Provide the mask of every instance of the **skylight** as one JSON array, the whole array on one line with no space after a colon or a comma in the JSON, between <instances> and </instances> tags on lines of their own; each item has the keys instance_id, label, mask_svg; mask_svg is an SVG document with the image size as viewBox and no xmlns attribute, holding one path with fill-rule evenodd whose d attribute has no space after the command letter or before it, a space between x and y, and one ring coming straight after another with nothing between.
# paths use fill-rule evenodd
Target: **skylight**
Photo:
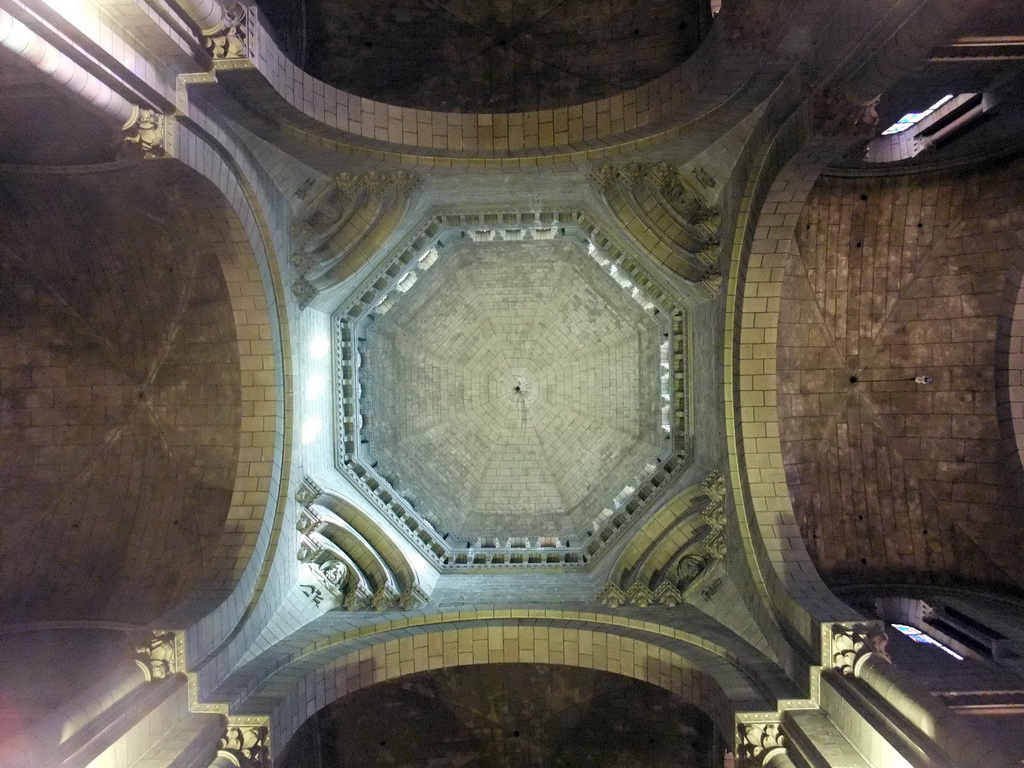
<instances>
[{"instance_id":1,"label":"skylight","mask_svg":"<svg viewBox=\"0 0 1024 768\"><path fill-rule=\"evenodd\" d=\"M893 627L916 643L935 646L958 660L963 660L964 657L938 641L914 627L908 625L892 623Z\"/></svg>"},{"instance_id":2,"label":"skylight","mask_svg":"<svg viewBox=\"0 0 1024 768\"><path fill-rule=\"evenodd\" d=\"M906 114L895 123L888 128L882 131L882 135L893 135L905 131L925 118L954 97L953 95L946 95L925 110L920 112L914 112Z\"/></svg>"}]
</instances>

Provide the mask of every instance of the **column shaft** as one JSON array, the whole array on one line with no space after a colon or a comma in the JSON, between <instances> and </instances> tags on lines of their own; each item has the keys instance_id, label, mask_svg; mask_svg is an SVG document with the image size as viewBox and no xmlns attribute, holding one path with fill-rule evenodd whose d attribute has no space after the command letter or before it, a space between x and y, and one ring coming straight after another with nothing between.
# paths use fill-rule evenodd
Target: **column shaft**
<instances>
[{"instance_id":1,"label":"column shaft","mask_svg":"<svg viewBox=\"0 0 1024 768\"><path fill-rule=\"evenodd\" d=\"M48 768L59 761L54 758L59 754L60 748L101 715L138 688L149 679L141 665L132 660L122 664L100 681L88 688L81 694L31 725L26 731L0 746L0 768Z\"/></svg>"},{"instance_id":2,"label":"column shaft","mask_svg":"<svg viewBox=\"0 0 1024 768\"><path fill-rule=\"evenodd\" d=\"M976 768L981 765L990 768L1007 768L1020 765L1014 758L1006 754L984 734L972 727L966 719L950 709L910 679L883 656L873 653L860 660L857 666L856 677L862 680L898 712L912 723L963 768Z\"/></svg>"},{"instance_id":3,"label":"column shaft","mask_svg":"<svg viewBox=\"0 0 1024 768\"><path fill-rule=\"evenodd\" d=\"M0 9L0 44L51 78L59 85L70 90L122 124L127 125L137 115L135 106L8 13Z\"/></svg>"},{"instance_id":4,"label":"column shaft","mask_svg":"<svg viewBox=\"0 0 1024 768\"><path fill-rule=\"evenodd\" d=\"M185 12L198 26L203 35L209 35L219 31L222 26L226 16L225 8L216 0L178 0L178 4Z\"/></svg>"}]
</instances>

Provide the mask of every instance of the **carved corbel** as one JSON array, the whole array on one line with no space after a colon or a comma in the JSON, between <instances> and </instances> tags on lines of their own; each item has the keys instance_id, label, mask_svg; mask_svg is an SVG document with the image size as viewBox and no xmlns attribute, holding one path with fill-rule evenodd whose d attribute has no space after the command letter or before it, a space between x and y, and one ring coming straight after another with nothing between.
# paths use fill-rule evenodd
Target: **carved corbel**
<instances>
[{"instance_id":1,"label":"carved corbel","mask_svg":"<svg viewBox=\"0 0 1024 768\"><path fill-rule=\"evenodd\" d=\"M404 610L411 610L427 602L429 598L418 586L414 585L404 590L398 600L398 606Z\"/></svg>"},{"instance_id":2,"label":"carved corbel","mask_svg":"<svg viewBox=\"0 0 1024 768\"><path fill-rule=\"evenodd\" d=\"M682 593L676 585L667 579L661 583L653 593L654 601L659 604L671 607L677 606L683 602L683 597Z\"/></svg>"},{"instance_id":3,"label":"carved corbel","mask_svg":"<svg viewBox=\"0 0 1024 768\"><path fill-rule=\"evenodd\" d=\"M761 768L767 765L778 753L785 753L787 746L787 741L779 722L776 720L768 722L740 722L737 727L737 768Z\"/></svg>"},{"instance_id":4,"label":"carved corbel","mask_svg":"<svg viewBox=\"0 0 1024 768\"><path fill-rule=\"evenodd\" d=\"M389 586L385 585L376 591L372 596L370 601L370 605L374 610L381 611L395 607L401 595Z\"/></svg>"},{"instance_id":5,"label":"carved corbel","mask_svg":"<svg viewBox=\"0 0 1024 768\"><path fill-rule=\"evenodd\" d=\"M230 720L221 740L215 761L211 764L211 768L227 764L244 768L267 768L271 765L269 746L269 730L265 726L245 724L233 724Z\"/></svg>"},{"instance_id":6,"label":"carved corbel","mask_svg":"<svg viewBox=\"0 0 1024 768\"><path fill-rule=\"evenodd\" d=\"M136 106L132 115L122 127L125 142L138 148L146 159L164 156L166 133L165 116L154 110Z\"/></svg>"},{"instance_id":7,"label":"carved corbel","mask_svg":"<svg viewBox=\"0 0 1024 768\"><path fill-rule=\"evenodd\" d=\"M886 651L888 638L880 622L848 623L836 623L831 626L830 659L831 667L845 676L857 677L861 667L868 658L874 657L883 659L887 662L892 662Z\"/></svg>"},{"instance_id":8,"label":"carved corbel","mask_svg":"<svg viewBox=\"0 0 1024 768\"><path fill-rule=\"evenodd\" d=\"M724 502L726 491L724 479L720 471L716 469L710 472L701 483L701 489L713 502L720 503Z\"/></svg>"},{"instance_id":9,"label":"carved corbel","mask_svg":"<svg viewBox=\"0 0 1024 768\"><path fill-rule=\"evenodd\" d=\"M300 276L292 284L291 288L298 304L303 310L319 294L319 290L304 277Z\"/></svg>"},{"instance_id":10,"label":"carved corbel","mask_svg":"<svg viewBox=\"0 0 1024 768\"><path fill-rule=\"evenodd\" d=\"M321 524L320 517L315 512L308 508L302 507L299 511L296 522L296 530L303 534L308 535L312 533L317 532Z\"/></svg>"},{"instance_id":11,"label":"carved corbel","mask_svg":"<svg viewBox=\"0 0 1024 768\"><path fill-rule=\"evenodd\" d=\"M365 609L370 606L372 598L371 594L359 585L358 584L345 595L342 606L346 609L352 611Z\"/></svg>"},{"instance_id":12,"label":"carved corbel","mask_svg":"<svg viewBox=\"0 0 1024 768\"><path fill-rule=\"evenodd\" d=\"M640 607L648 607L654 602L654 596L651 590L645 585L635 581L626 591L625 596L626 601Z\"/></svg>"},{"instance_id":13,"label":"carved corbel","mask_svg":"<svg viewBox=\"0 0 1024 768\"><path fill-rule=\"evenodd\" d=\"M226 60L249 59L253 37L252 32L256 10L240 4L236 4L225 10L225 17L221 24L213 30L203 32L204 47L215 61Z\"/></svg>"},{"instance_id":14,"label":"carved corbel","mask_svg":"<svg viewBox=\"0 0 1024 768\"><path fill-rule=\"evenodd\" d=\"M175 633L170 631L154 631L149 638L135 647L136 662L144 671L147 677L147 681L157 681L167 679L179 671L178 645Z\"/></svg>"},{"instance_id":15,"label":"carved corbel","mask_svg":"<svg viewBox=\"0 0 1024 768\"><path fill-rule=\"evenodd\" d=\"M614 608L621 607L626 601L626 596L622 589L612 582L609 582L600 588L597 594L597 600L604 605Z\"/></svg>"},{"instance_id":16,"label":"carved corbel","mask_svg":"<svg viewBox=\"0 0 1024 768\"><path fill-rule=\"evenodd\" d=\"M303 479L295 493L295 500L303 507L307 508L323 493L322 488L307 477Z\"/></svg>"}]
</instances>

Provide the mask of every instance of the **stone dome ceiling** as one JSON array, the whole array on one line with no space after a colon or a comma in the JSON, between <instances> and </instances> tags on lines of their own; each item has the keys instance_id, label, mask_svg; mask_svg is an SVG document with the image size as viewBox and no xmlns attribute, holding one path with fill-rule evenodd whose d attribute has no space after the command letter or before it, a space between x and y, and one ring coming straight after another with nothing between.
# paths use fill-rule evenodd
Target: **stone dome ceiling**
<instances>
[{"instance_id":1,"label":"stone dome ceiling","mask_svg":"<svg viewBox=\"0 0 1024 768\"><path fill-rule=\"evenodd\" d=\"M405 107L462 112L511 112L553 108L603 98L639 86L681 64L697 47L701 38L701 3L696 0L543 0L528 3L521 0L347 0L307 0L302 14L294 12L293 4L278 0L261 4L282 43L304 70L329 84L357 95Z\"/></svg>"},{"instance_id":2,"label":"stone dome ceiling","mask_svg":"<svg viewBox=\"0 0 1024 768\"><path fill-rule=\"evenodd\" d=\"M645 307L598 266L581 244L564 238L546 241L508 242L456 241L414 285L400 284L399 297L368 329L361 381L368 447L378 462L375 469L441 531L463 537L574 536L586 531L626 486L631 490L652 472L669 441L662 427L660 371L661 319L652 304Z\"/></svg>"}]
</instances>

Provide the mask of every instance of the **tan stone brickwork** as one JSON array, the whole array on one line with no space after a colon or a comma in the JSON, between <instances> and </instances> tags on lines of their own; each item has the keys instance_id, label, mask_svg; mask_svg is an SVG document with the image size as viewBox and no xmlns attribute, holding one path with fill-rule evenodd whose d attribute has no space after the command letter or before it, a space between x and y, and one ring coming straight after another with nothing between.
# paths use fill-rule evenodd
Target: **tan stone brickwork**
<instances>
[{"instance_id":1,"label":"tan stone brickwork","mask_svg":"<svg viewBox=\"0 0 1024 768\"><path fill-rule=\"evenodd\" d=\"M780 429L788 483L803 536L819 570L831 584L862 581L1008 582L1024 586L1024 577L1010 566L1019 499L1009 480L1018 457L1003 457L996 404L995 341L1006 274L1021 248L1013 239L1023 222L1018 165L987 173L903 177L895 180L821 178L801 215L794 256L786 265L778 340ZM932 384L916 384L914 377L930 375Z\"/></svg>"},{"instance_id":2,"label":"tan stone brickwork","mask_svg":"<svg viewBox=\"0 0 1024 768\"><path fill-rule=\"evenodd\" d=\"M172 606L223 564L223 554L242 552L247 542L237 517L265 507L272 441L262 437L275 405L258 379L273 361L261 282L236 217L213 187L176 165L155 164L82 174L21 174L7 177L19 215L3 222L5 284L26 308L5 318L4 435L4 491L11 520L4 545L10 552L4 584L35 583L39 594L5 594L5 610L26 618L112 618L147 622ZM62 216L42 222L42 201L62 200ZM42 538L27 524L41 516L48 521ZM34 602L30 617L17 606L28 597ZM21 397L23 379L34 390Z\"/></svg>"},{"instance_id":3,"label":"tan stone brickwork","mask_svg":"<svg viewBox=\"0 0 1024 768\"><path fill-rule=\"evenodd\" d=\"M565 665L611 672L655 684L701 707L712 718L722 733L730 733L733 710L728 698L749 696L742 683L714 679L711 672L677 652L634 637L621 636L615 628L592 625L585 627L551 625L562 612L546 611L547 620L536 613L535 621L511 623L496 616L469 627L459 623L473 618L471 613L451 615L445 624L424 627L410 626L407 636L390 639L378 636L372 643L336 658L296 679L295 672L275 675L253 699L267 704L276 698L275 710L271 715L274 742L283 745L299 725L317 711L348 694L374 684L425 671L468 665L503 663L533 663ZM509 618L530 616L532 612L512 611ZM711 644L698 640L697 644L712 650ZM310 660L299 665L309 670Z\"/></svg>"},{"instance_id":4,"label":"tan stone brickwork","mask_svg":"<svg viewBox=\"0 0 1024 768\"><path fill-rule=\"evenodd\" d=\"M113 618L148 622L192 589L201 574L230 502L239 446L239 360L228 292L217 257L219 234L214 212L197 221L180 185L174 188L156 166L137 171L125 168L90 174L9 174L3 178L7 202L0 225L6 298L3 325L3 466L5 587L3 613L29 618ZM11 593L18 583L36 586Z\"/></svg>"},{"instance_id":5,"label":"tan stone brickwork","mask_svg":"<svg viewBox=\"0 0 1024 768\"><path fill-rule=\"evenodd\" d=\"M768 608L756 607L756 617L784 665L804 663L787 657L791 652L776 634L781 624L789 636L801 638L808 654L815 654L819 638L817 622L850 613L827 589L817 573L800 536L786 486L779 437L775 372L777 331L782 278L793 247L794 231L800 210L822 168L836 148L829 142L815 142L804 148L806 117L797 113L769 139L754 160L755 168L741 204L726 297L725 361L725 415L733 501L751 581L740 588L755 590Z\"/></svg>"}]
</instances>

